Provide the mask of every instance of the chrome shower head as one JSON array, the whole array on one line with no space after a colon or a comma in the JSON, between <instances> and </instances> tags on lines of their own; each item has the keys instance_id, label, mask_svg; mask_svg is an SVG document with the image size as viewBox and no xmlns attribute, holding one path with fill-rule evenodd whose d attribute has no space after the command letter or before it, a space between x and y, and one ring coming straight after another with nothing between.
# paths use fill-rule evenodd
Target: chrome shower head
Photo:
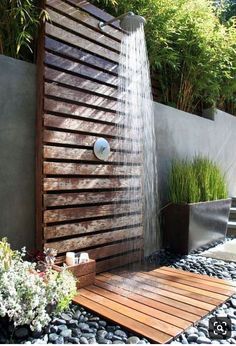
<instances>
[{"instance_id":1,"label":"chrome shower head","mask_svg":"<svg viewBox=\"0 0 236 346\"><path fill-rule=\"evenodd\" d=\"M146 23L146 22L145 18L139 15L137 15L131 12L128 13L128 14L123 17L120 21L120 27L124 30L128 32L133 32L137 30L139 28Z\"/></svg>"},{"instance_id":2,"label":"chrome shower head","mask_svg":"<svg viewBox=\"0 0 236 346\"><path fill-rule=\"evenodd\" d=\"M116 21L120 20L120 28L128 32L133 32L137 30L140 26L145 24L146 22L145 18L141 16L137 15L136 15L132 12L128 12L116 18L111 19L110 21L104 22L100 22L98 25L101 30L104 30L104 27L107 25L111 24Z\"/></svg>"}]
</instances>

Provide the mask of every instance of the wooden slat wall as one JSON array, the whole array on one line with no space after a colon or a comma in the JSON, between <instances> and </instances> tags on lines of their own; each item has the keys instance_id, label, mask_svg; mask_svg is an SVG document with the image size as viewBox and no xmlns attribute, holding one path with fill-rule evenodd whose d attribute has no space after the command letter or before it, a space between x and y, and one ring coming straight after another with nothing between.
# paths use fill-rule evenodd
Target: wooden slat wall
<instances>
[{"instance_id":1,"label":"wooden slat wall","mask_svg":"<svg viewBox=\"0 0 236 346\"><path fill-rule=\"evenodd\" d=\"M104 271L139 259L143 252L142 210L136 199L127 204L125 192L132 176L138 177L132 180L133 187L139 191L141 199L140 183L141 155L127 152L127 163L131 155L136 164L125 169L121 163L122 157L117 139L118 134L116 124L122 122L122 115L118 116L116 110L119 101L117 89L117 68L122 32L116 24L107 27L104 33L97 28L100 20L109 20L111 16L86 1L72 0L46 0L45 5L51 20L44 25L40 41L38 66L39 74L39 100L37 126L37 247L42 246L57 248L59 258L63 258L66 251L88 251L91 258L96 259L98 271ZM98 137L105 137L111 145L111 154L107 162L101 162L93 155L93 144Z\"/></svg>"}]
</instances>

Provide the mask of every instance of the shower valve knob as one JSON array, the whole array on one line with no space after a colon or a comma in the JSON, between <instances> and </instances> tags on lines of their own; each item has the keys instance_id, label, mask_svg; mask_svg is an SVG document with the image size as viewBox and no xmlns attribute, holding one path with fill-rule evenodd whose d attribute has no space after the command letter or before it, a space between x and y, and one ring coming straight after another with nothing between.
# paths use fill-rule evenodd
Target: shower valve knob
<instances>
[{"instance_id":1,"label":"shower valve knob","mask_svg":"<svg viewBox=\"0 0 236 346\"><path fill-rule=\"evenodd\" d=\"M99 138L95 141L94 146L94 153L96 157L100 160L105 161L108 159L110 152L110 145L106 139L104 138Z\"/></svg>"}]
</instances>

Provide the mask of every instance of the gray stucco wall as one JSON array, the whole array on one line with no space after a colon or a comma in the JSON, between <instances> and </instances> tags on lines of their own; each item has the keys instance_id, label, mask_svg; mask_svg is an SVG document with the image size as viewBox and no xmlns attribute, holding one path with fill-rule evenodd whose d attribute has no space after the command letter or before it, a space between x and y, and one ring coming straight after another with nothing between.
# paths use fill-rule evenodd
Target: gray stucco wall
<instances>
[{"instance_id":1,"label":"gray stucco wall","mask_svg":"<svg viewBox=\"0 0 236 346\"><path fill-rule=\"evenodd\" d=\"M34 178L35 174L35 122L36 104L35 85L36 69L34 65L0 55L0 237L7 236L13 247L20 248L25 245L29 248L34 247L35 224L35 205L34 188L35 182Z\"/></svg>"},{"instance_id":2,"label":"gray stucco wall","mask_svg":"<svg viewBox=\"0 0 236 346\"><path fill-rule=\"evenodd\" d=\"M218 110L215 116L215 120L209 120L195 115L189 114L167 106L155 103L155 124L158 148L160 200L162 207L168 201L167 182L171 161L174 158L178 157L182 158L191 157L197 154L205 155L214 160L219 164L226 175L228 183L230 196L236 196L236 117L230 115Z\"/></svg>"}]
</instances>

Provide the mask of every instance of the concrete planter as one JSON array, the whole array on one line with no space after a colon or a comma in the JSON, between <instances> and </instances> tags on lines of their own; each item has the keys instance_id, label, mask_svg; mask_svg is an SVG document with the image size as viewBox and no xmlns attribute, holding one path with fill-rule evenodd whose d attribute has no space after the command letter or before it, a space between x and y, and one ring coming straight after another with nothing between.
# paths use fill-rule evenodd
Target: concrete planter
<instances>
[{"instance_id":1,"label":"concrete planter","mask_svg":"<svg viewBox=\"0 0 236 346\"><path fill-rule=\"evenodd\" d=\"M224 238L226 236L227 224L228 221L231 203L231 199L187 204L171 204L163 210L163 220L164 238L163 236L164 246L170 248L174 253L187 254L192 250L196 249L213 241Z\"/></svg>"}]
</instances>

